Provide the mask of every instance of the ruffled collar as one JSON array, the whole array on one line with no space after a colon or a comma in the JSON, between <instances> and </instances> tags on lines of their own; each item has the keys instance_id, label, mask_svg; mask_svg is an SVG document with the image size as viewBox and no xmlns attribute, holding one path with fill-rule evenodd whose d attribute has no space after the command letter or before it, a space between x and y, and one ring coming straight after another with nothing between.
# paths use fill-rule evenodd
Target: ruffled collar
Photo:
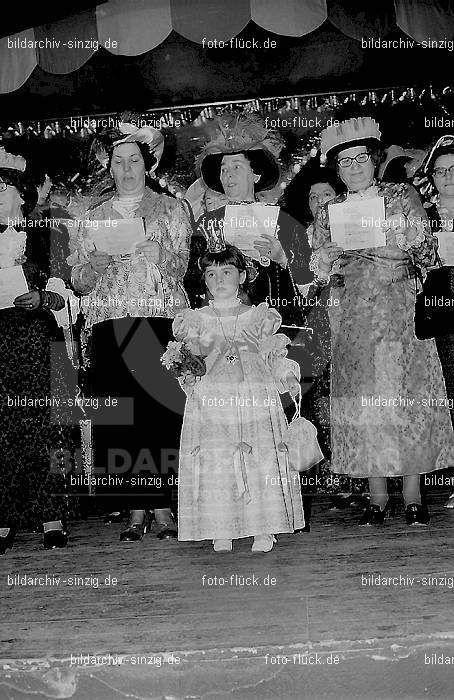
<instances>
[{"instance_id":1,"label":"ruffled collar","mask_svg":"<svg viewBox=\"0 0 454 700\"><path fill-rule=\"evenodd\" d=\"M374 180L370 186L364 190L359 191L355 192L349 190L347 193L347 199L364 199L373 198L378 196L378 185L375 180Z\"/></svg>"},{"instance_id":2,"label":"ruffled collar","mask_svg":"<svg viewBox=\"0 0 454 700\"><path fill-rule=\"evenodd\" d=\"M121 196L115 197L112 201L112 208L119 213L125 218L131 218L135 212L140 206L144 196L145 192L142 193L142 194L130 197L126 196Z\"/></svg>"}]
</instances>

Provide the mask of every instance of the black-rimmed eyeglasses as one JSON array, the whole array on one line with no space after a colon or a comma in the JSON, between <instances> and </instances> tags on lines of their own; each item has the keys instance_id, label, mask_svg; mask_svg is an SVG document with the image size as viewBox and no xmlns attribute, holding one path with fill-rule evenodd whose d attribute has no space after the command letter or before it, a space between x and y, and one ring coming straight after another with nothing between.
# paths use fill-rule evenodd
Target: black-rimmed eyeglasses
<instances>
[{"instance_id":1,"label":"black-rimmed eyeglasses","mask_svg":"<svg viewBox=\"0 0 454 700\"><path fill-rule=\"evenodd\" d=\"M436 177L445 177L449 173L452 177L454 174L454 165L453 165L448 168L438 167L433 170L433 175Z\"/></svg>"},{"instance_id":2,"label":"black-rimmed eyeglasses","mask_svg":"<svg viewBox=\"0 0 454 700\"><path fill-rule=\"evenodd\" d=\"M362 164L366 162L370 159L370 152L365 152L357 155L353 157L345 157L338 159L338 163L340 167L346 168L351 166L354 160L357 164Z\"/></svg>"}]
</instances>

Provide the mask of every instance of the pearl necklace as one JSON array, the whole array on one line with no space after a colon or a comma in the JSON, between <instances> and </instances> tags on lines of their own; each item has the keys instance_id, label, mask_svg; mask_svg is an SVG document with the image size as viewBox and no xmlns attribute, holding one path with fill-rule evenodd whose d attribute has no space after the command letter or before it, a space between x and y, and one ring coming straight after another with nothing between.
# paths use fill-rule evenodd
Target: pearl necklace
<instances>
[{"instance_id":1,"label":"pearl necklace","mask_svg":"<svg viewBox=\"0 0 454 700\"><path fill-rule=\"evenodd\" d=\"M222 323L221 318L217 312L215 306L211 305L219 323L220 327L226 343L227 347L224 357L225 363L233 365L239 360L239 356L235 347L235 341L237 328L237 324L239 315L240 308L239 304L242 303L238 300L239 303L237 309L233 334L232 338L228 338L225 332L224 327Z\"/></svg>"}]
</instances>

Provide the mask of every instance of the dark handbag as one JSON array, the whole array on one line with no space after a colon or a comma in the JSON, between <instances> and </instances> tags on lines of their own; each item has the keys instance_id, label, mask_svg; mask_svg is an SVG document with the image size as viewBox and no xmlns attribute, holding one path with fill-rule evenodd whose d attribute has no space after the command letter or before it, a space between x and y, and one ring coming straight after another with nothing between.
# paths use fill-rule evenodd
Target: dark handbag
<instances>
[{"instance_id":1,"label":"dark handbag","mask_svg":"<svg viewBox=\"0 0 454 700\"><path fill-rule=\"evenodd\" d=\"M422 288L416 295L414 323L416 337L420 340L424 340L454 333L454 268L450 266L443 266L439 257L437 257L438 268L429 271L423 283L420 271L416 271Z\"/></svg>"}]
</instances>

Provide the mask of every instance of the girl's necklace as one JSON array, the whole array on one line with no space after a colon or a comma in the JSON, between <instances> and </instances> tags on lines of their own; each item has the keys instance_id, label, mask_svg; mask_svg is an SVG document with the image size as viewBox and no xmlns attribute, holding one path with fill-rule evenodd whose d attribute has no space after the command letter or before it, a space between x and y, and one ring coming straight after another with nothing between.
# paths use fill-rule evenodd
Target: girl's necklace
<instances>
[{"instance_id":1,"label":"girl's necklace","mask_svg":"<svg viewBox=\"0 0 454 700\"><path fill-rule=\"evenodd\" d=\"M236 315L233 335L231 339L228 338L225 332L221 319L213 305L212 307L214 312L217 318L221 328L222 333L225 339L227 346L227 350L224 356L225 362L233 365L240 359L235 349L234 344L235 339L236 335L237 325L240 307L238 306Z\"/></svg>"}]
</instances>

